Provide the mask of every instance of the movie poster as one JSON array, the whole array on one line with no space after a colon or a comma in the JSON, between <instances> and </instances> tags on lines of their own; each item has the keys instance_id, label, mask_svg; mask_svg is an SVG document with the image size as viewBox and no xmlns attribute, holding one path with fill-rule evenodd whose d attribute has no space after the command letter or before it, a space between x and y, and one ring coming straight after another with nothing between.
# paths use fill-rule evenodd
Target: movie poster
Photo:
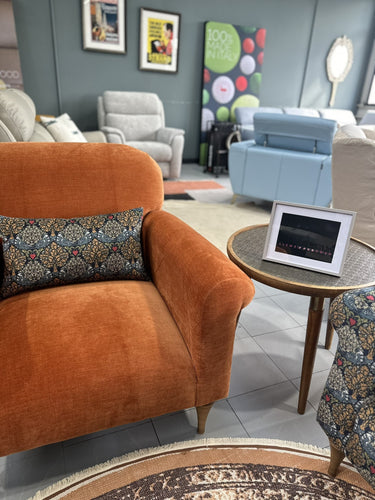
<instances>
[{"instance_id":1,"label":"movie poster","mask_svg":"<svg viewBox=\"0 0 375 500\"><path fill-rule=\"evenodd\" d=\"M177 72L178 60L178 44L179 36L180 14L141 8L140 36L140 69L170 72Z\"/></svg>"},{"instance_id":2,"label":"movie poster","mask_svg":"<svg viewBox=\"0 0 375 500\"><path fill-rule=\"evenodd\" d=\"M104 43L115 44L119 44L118 19L118 0L91 0L91 35L92 41L99 41Z\"/></svg>"},{"instance_id":3,"label":"movie poster","mask_svg":"<svg viewBox=\"0 0 375 500\"><path fill-rule=\"evenodd\" d=\"M172 65L173 47L173 33L174 29L173 22L169 22L166 20L162 19L148 18L147 36L148 40L147 59L149 63L166 65L167 64Z\"/></svg>"},{"instance_id":4,"label":"movie poster","mask_svg":"<svg viewBox=\"0 0 375 500\"><path fill-rule=\"evenodd\" d=\"M125 18L125 4L126 0L84 0L82 4L83 30L83 48L89 50L126 53Z\"/></svg>"}]
</instances>

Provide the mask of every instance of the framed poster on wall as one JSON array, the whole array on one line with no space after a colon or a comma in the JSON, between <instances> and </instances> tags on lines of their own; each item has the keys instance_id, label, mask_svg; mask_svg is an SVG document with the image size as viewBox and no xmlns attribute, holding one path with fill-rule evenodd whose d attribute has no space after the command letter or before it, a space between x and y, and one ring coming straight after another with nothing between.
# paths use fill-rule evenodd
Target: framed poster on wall
<instances>
[{"instance_id":1,"label":"framed poster on wall","mask_svg":"<svg viewBox=\"0 0 375 500\"><path fill-rule=\"evenodd\" d=\"M140 13L140 36L139 69L143 70L158 71L173 73L177 73L178 67L179 39L180 23L180 14L141 8Z\"/></svg>"},{"instance_id":2,"label":"framed poster on wall","mask_svg":"<svg viewBox=\"0 0 375 500\"><path fill-rule=\"evenodd\" d=\"M116 53L126 53L126 0L82 0L82 20L83 42L83 48L86 50L100 51Z\"/></svg>"}]
</instances>

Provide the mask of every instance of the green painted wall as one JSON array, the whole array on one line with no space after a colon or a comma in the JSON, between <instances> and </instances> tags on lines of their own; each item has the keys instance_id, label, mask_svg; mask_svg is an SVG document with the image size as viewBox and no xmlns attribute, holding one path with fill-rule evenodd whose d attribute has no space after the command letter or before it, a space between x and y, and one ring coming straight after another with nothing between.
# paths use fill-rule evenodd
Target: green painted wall
<instances>
[{"instance_id":1,"label":"green painted wall","mask_svg":"<svg viewBox=\"0 0 375 500\"><path fill-rule=\"evenodd\" d=\"M127 51L125 55L86 51L82 50L81 0L13 0L13 4L25 90L35 101L38 113L53 114L68 112L84 131L97 128L96 99L105 90L129 90L152 91L158 93L164 103L167 125L186 129L185 160L197 160L199 151L199 139L204 23L209 20L267 28L267 34L260 101L262 105L327 107L331 86L325 73L325 58L335 37L345 35L352 39L354 47L354 61L352 69L344 83L339 85L335 106L356 110L374 34L375 2L371 0L234 0L157 0L143 4L135 0L126 0ZM138 70L139 30L139 12L141 6L155 9L181 13L179 68L178 74L165 74Z\"/></svg>"}]
</instances>

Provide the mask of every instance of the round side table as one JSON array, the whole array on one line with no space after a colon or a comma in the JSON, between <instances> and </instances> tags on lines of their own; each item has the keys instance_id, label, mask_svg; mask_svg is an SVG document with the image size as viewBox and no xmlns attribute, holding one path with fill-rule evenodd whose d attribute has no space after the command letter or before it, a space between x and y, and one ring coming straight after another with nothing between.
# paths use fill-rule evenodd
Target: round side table
<instances>
[{"instance_id":1,"label":"round side table","mask_svg":"<svg viewBox=\"0 0 375 500\"><path fill-rule=\"evenodd\" d=\"M323 312L324 298L334 298L347 290L375 285L375 248L360 241L352 238L350 241L342 275L339 277L268 261L262 259L267 233L268 225L257 225L244 228L234 233L228 240L227 249L229 258L245 272L250 278L275 288L298 294L310 296L310 302L306 332L298 407L298 413L304 414L314 365ZM333 331L329 324L327 329L326 348L330 347Z\"/></svg>"}]
</instances>

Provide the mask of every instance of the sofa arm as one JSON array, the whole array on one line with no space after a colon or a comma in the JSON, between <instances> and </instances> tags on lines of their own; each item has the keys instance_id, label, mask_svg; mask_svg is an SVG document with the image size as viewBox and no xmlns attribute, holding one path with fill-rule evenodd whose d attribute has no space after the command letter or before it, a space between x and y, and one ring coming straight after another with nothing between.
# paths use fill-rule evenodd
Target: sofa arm
<instances>
[{"instance_id":1,"label":"sofa arm","mask_svg":"<svg viewBox=\"0 0 375 500\"><path fill-rule=\"evenodd\" d=\"M126 142L125 136L121 130L116 128L107 126L103 126L100 130L105 134L107 142L110 143L125 144Z\"/></svg>"},{"instance_id":2,"label":"sofa arm","mask_svg":"<svg viewBox=\"0 0 375 500\"><path fill-rule=\"evenodd\" d=\"M375 382L375 287L368 287L362 289L352 290L341 295L334 300L330 309L330 320L338 335L339 339L338 347L318 409L318 421L336 448L347 452L348 440L352 439L353 430L359 411L369 397L373 395Z\"/></svg>"},{"instance_id":3,"label":"sofa arm","mask_svg":"<svg viewBox=\"0 0 375 500\"><path fill-rule=\"evenodd\" d=\"M87 142L94 143L107 143L106 136L103 131L97 130L95 131L91 131L83 132L83 136L86 138Z\"/></svg>"},{"instance_id":4,"label":"sofa arm","mask_svg":"<svg viewBox=\"0 0 375 500\"><path fill-rule=\"evenodd\" d=\"M156 141L162 142L171 145L176 136L184 136L185 132L183 129L182 129L166 127L158 130L156 134Z\"/></svg>"},{"instance_id":5,"label":"sofa arm","mask_svg":"<svg viewBox=\"0 0 375 500\"><path fill-rule=\"evenodd\" d=\"M143 239L145 260L148 264L153 281L168 307L187 345L196 371L198 384L196 407L226 397L229 389L233 345L238 318L242 308L250 302L254 294L254 286L250 279L238 268L218 249L193 229L175 216L163 211L154 211L146 215L143 226Z\"/></svg>"}]
</instances>

